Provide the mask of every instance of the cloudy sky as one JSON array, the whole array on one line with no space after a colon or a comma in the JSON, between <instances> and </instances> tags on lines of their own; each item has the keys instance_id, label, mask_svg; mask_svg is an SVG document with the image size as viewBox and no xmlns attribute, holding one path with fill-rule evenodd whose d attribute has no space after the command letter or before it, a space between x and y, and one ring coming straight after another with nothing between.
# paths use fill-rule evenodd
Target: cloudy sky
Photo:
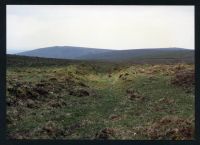
<instances>
[{"instance_id":1,"label":"cloudy sky","mask_svg":"<svg viewBox=\"0 0 200 145\"><path fill-rule=\"evenodd\" d=\"M178 47L194 49L194 6L77 6L68 5L64 6L30 5L19 6L15 5L9 5L7 8L7 48L8 52L15 52L51 46L75 46L114 49L128 49L149 48Z\"/></svg>"}]
</instances>

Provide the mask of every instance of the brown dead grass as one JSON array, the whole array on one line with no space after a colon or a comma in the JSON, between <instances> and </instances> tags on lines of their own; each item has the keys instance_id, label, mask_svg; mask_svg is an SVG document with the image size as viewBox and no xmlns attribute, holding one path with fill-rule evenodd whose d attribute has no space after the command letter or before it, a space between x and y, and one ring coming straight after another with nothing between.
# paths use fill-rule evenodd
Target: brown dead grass
<instances>
[{"instance_id":1,"label":"brown dead grass","mask_svg":"<svg viewBox=\"0 0 200 145\"><path fill-rule=\"evenodd\" d=\"M183 71L178 71L175 75L171 80L171 83L174 85L179 86L185 88L183 89L191 90L191 88L193 88L195 82L194 71L195 70L185 70Z\"/></svg>"},{"instance_id":2,"label":"brown dead grass","mask_svg":"<svg viewBox=\"0 0 200 145\"><path fill-rule=\"evenodd\" d=\"M194 135L194 128L193 124L194 120L190 119L185 119L175 116L166 116L162 118L161 119L156 121L152 123L150 123L151 125L144 130L147 136L151 139L164 139L181 140L189 140L193 139Z\"/></svg>"}]
</instances>

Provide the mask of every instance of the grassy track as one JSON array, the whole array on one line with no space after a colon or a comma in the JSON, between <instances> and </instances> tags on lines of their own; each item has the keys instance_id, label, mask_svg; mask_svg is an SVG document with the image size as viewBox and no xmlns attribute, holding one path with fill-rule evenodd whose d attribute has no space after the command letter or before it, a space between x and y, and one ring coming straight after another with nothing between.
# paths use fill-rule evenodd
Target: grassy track
<instances>
[{"instance_id":1,"label":"grassy track","mask_svg":"<svg viewBox=\"0 0 200 145\"><path fill-rule=\"evenodd\" d=\"M8 138L41 139L132 139L189 139L193 138L194 120L194 96L193 85L187 93L185 88L171 84L171 79L175 76L177 67L181 67L184 71L193 69L193 65L180 64L168 65L134 65L126 67L107 65L93 65L80 63L82 64L70 64L66 66L62 66L36 67L8 68L7 73L7 104Z\"/></svg>"}]
</instances>

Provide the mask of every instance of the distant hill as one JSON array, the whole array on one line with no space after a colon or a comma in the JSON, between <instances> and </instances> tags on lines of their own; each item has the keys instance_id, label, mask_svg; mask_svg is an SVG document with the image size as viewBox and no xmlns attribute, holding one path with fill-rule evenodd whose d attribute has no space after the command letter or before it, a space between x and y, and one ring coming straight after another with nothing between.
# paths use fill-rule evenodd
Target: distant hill
<instances>
[{"instance_id":1,"label":"distant hill","mask_svg":"<svg viewBox=\"0 0 200 145\"><path fill-rule=\"evenodd\" d=\"M141 49L121 50L98 49L92 48L76 47L66 46L57 46L53 47L50 47L37 49L30 51L19 53L16 55L29 56L39 57L50 58L68 59L89 60L96 60L107 61L128 62L141 62L152 61L152 62L156 61L156 62L160 60L165 61L175 62L180 61L185 61L193 63L194 61L194 50L187 49L181 48L157 48Z\"/></svg>"},{"instance_id":2,"label":"distant hill","mask_svg":"<svg viewBox=\"0 0 200 145\"><path fill-rule=\"evenodd\" d=\"M77 59L82 56L98 54L99 53L103 53L111 51L112 50L102 49L96 49L81 47L63 46L53 46L55 47L50 47L35 49L36 50L27 51L19 53L17 53L17 55L28 56L32 56L48 58L52 58L69 59Z\"/></svg>"},{"instance_id":3,"label":"distant hill","mask_svg":"<svg viewBox=\"0 0 200 145\"><path fill-rule=\"evenodd\" d=\"M187 49L181 48L158 48L154 49L139 49L125 50L111 51L103 53L92 55L81 56L80 59L84 59L91 60L95 59L98 60L102 60L119 61L127 61L150 60L167 59L165 60L173 59L186 60L186 59L192 62L194 61L194 50Z\"/></svg>"}]
</instances>

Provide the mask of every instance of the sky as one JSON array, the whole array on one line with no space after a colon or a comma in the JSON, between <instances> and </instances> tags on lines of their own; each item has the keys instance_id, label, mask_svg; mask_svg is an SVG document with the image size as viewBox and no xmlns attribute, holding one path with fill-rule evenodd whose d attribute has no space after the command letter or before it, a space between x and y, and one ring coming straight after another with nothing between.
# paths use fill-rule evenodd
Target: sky
<instances>
[{"instance_id":1,"label":"sky","mask_svg":"<svg viewBox=\"0 0 200 145\"><path fill-rule=\"evenodd\" d=\"M54 46L72 46L111 49L121 50L128 49L151 48L181 47L182 48L194 49L194 6L103 6L105 5L98 6L92 5L94 6L86 5L83 6L77 5L7 5L7 51L12 53L17 52L31 50L39 48Z\"/></svg>"}]
</instances>

